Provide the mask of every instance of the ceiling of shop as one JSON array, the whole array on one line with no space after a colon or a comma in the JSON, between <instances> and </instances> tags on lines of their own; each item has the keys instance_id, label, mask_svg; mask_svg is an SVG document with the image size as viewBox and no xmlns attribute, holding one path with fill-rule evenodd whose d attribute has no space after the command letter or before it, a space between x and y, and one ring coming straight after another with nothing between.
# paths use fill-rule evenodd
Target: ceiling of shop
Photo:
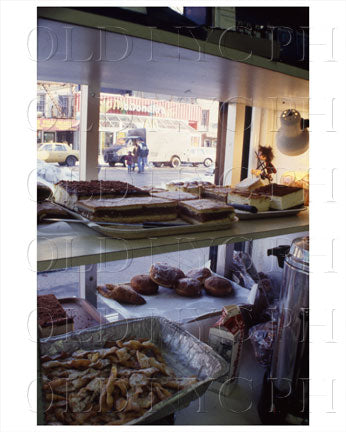
<instances>
[{"instance_id":1,"label":"ceiling of shop","mask_svg":"<svg viewBox=\"0 0 346 432\"><path fill-rule=\"evenodd\" d=\"M91 84L96 83L102 87L137 90L153 93L187 97L195 97L228 101L239 101L250 105L280 109L283 104L306 111L308 106L309 81L252 65L190 50L118 33L102 32L98 30L44 19L40 19L38 33L38 80L69 82L80 84Z\"/></svg>"}]
</instances>

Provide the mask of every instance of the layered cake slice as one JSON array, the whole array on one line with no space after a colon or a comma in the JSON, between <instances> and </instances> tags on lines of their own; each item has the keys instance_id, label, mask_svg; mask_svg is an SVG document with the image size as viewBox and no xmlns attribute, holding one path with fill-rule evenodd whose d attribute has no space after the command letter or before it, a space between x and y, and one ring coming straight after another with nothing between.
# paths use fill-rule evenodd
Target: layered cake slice
<instances>
[{"instance_id":1,"label":"layered cake slice","mask_svg":"<svg viewBox=\"0 0 346 432\"><path fill-rule=\"evenodd\" d=\"M270 205L271 201L269 197L263 194L258 193L256 189L254 192L249 191L245 191L233 189L228 193L227 202L232 205L233 204L249 205L257 208L258 212L264 212L269 210Z\"/></svg>"},{"instance_id":2,"label":"layered cake slice","mask_svg":"<svg viewBox=\"0 0 346 432\"><path fill-rule=\"evenodd\" d=\"M303 188L289 186L276 184L270 184L257 189L256 188L256 193L263 195L265 195L270 198L270 209L283 210L293 208L302 205L304 202L304 197Z\"/></svg>"},{"instance_id":3,"label":"layered cake slice","mask_svg":"<svg viewBox=\"0 0 346 432\"><path fill-rule=\"evenodd\" d=\"M166 221L176 219L177 215L177 202L171 200L154 197L133 197L131 198L121 198L102 200L90 200L78 201L76 204L77 211L89 219L96 222L140 223L143 222Z\"/></svg>"},{"instance_id":4,"label":"layered cake slice","mask_svg":"<svg viewBox=\"0 0 346 432\"><path fill-rule=\"evenodd\" d=\"M68 317L66 312L59 302L57 298L52 294L47 295L37 296L37 310L38 324L41 337L48 337L66 333L72 331L73 331L73 317Z\"/></svg>"},{"instance_id":5,"label":"layered cake slice","mask_svg":"<svg viewBox=\"0 0 346 432\"><path fill-rule=\"evenodd\" d=\"M92 181L59 181L54 187L54 201L71 209L74 209L76 202L80 200L96 199L123 198L137 196L149 196L149 192L143 190L126 182L116 181L102 181L94 180Z\"/></svg>"},{"instance_id":6,"label":"layered cake slice","mask_svg":"<svg viewBox=\"0 0 346 432\"><path fill-rule=\"evenodd\" d=\"M181 201L178 205L179 213L181 217L191 223L213 223L218 222L223 223L232 221L235 217L234 211L233 207L227 205L219 201L212 200L208 199L197 199L195 200Z\"/></svg>"},{"instance_id":7,"label":"layered cake slice","mask_svg":"<svg viewBox=\"0 0 346 432\"><path fill-rule=\"evenodd\" d=\"M151 193L152 196L160 198L167 199L175 201L182 201L186 200L197 199L197 195L189 193L178 190L179 191L169 191L155 192Z\"/></svg>"},{"instance_id":8,"label":"layered cake slice","mask_svg":"<svg viewBox=\"0 0 346 432\"><path fill-rule=\"evenodd\" d=\"M260 187L265 186L268 182L268 180L262 180L261 178L253 177L255 178L248 177L239 182L236 186L235 184L235 189L245 191L252 191Z\"/></svg>"},{"instance_id":9,"label":"layered cake slice","mask_svg":"<svg viewBox=\"0 0 346 432\"><path fill-rule=\"evenodd\" d=\"M205 187L203 190L202 197L205 198L215 199L219 201L221 201L225 203L227 202L227 196L231 189L227 186L214 186L212 187Z\"/></svg>"}]
</instances>

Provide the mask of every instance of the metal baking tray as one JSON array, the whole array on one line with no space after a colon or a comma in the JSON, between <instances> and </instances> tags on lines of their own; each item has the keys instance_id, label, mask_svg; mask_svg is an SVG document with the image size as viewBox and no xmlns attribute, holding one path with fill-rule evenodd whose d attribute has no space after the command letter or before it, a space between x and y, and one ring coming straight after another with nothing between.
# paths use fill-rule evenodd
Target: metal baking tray
<instances>
[{"instance_id":1,"label":"metal baking tray","mask_svg":"<svg viewBox=\"0 0 346 432\"><path fill-rule=\"evenodd\" d=\"M235 212L237 216L240 220L248 220L268 218L284 217L287 216L295 215L303 211L304 211L308 210L306 206L302 206L302 207L283 210L273 210L262 212L252 213L240 210L235 210Z\"/></svg>"},{"instance_id":2,"label":"metal baking tray","mask_svg":"<svg viewBox=\"0 0 346 432\"><path fill-rule=\"evenodd\" d=\"M191 223L179 218L171 221L162 222L162 225L168 224L167 225L153 228L145 228L140 224L117 224L107 225L100 222L93 222L78 213L59 204L56 205L59 205L76 219L78 219L90 228L108 237L117 238L134 239L147 238L153 236L163 236L187 234L220 230L228 230L238 219L236 216L228 222L202 223ZM170 224L178 224L175 226L170 226Z\"/></svg>"},{"instance_id":3,"label":"metal baking tray","mask_svg":"<svg viewBox=\"0 0 346 432\"><path fill-rule=\"evenodd\" d=\"M174 371L177 377L197 376L199 381L189 387L178 392L171 397L153 406L153 408L141 417L131 421L127 425L138 424L146 424L151 423L187 406L194 400L200 397L207 389L211 382L226 374L228 370L227 362L207 345L196 338L176 324L161 317L148 317L121 321L103 326L97 329L92 328L74 332L64 335L40 340L40 355L54 355L63 351L70 352L80 349L97 349L102 347L107 340L113 340L125 338L149 338L159 347L167 363ZM41 391L38 391L38 422L42 421L43 415L42 410L43 404Z\"/></svg>"},{"instance_id":4,"label":"metal baking tray","mask_svg":"<svg viewBox=\"0 0 346 432\"><path fill-rule=\"evenodd\" d=\"M82 298L74 297L64 298L59 299L59 302L65 310L67 312L68 316L72 316L74 320L74 330L80 330L86 328L98 326L101 324L107 324L108 320L100 314L96 308L90 303L86 300Z\"/></svg>"}]
</instances>

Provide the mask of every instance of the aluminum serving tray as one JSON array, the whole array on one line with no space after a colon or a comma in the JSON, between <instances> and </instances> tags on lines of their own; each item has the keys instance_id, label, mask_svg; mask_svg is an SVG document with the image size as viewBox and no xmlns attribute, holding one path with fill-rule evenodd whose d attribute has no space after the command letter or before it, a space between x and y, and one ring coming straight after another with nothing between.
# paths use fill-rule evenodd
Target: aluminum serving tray
<instances>
[{"instance_id":1,"label":"aluminum serving tray","mask_svg":"<svg viewBox=\"0 0 346 432\"><path fill-rule=\"evenodd\" d=\"M221 222L215 221L215 223L195 223L195 224L178 219L162 222L162 226L153 228L145 228L140 225L142 224L121 224L103 225L102 222L93 222L80 214L68 208L58 204L59 205L70 214L90 228L106 236L113 238L135 239L146 238L154 236L163 236L187 234L220 230L228 230L238 219L236 216L228 222ZM168 226L171 224L178 224L175 226ZM167 223L167 227L163 225Z\"/></svg>"},{"instance_id":2,"label":"aluminum serving tray","mask_svg":"<svg viewBox=\"0 0 346 432\"><path fill-rule=\"evenodd\" d=\"M138 424L146 424L151 423L187 406L194 400L198 398L205 392L212 381L226 374L228 370L228 363L207 345L196 338L176 324L161 317L148 317L121 321L96 328L81 330L64 335L40 340L40 347L41 355L54 355L63 351L70 352L80 349L97 349L102 347L107 340L113 340L125 338L149 338L159 347L167 363L174 371L178 377L198 376L199 381L191 386L178 392L171 397L153 406L151 410L141 417L131 421L127 425ZM40 400L37 407L43 407L41 391L38 393ZM42 412L38 412L38 418L42 418Z\"/></svg>"}]
</instances>

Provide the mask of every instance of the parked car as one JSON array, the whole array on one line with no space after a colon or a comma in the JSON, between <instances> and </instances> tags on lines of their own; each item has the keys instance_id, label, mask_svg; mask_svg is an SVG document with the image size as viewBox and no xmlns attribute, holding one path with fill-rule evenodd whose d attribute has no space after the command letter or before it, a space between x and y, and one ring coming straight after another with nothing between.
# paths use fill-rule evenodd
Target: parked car
<instances>
[{"instance_id":1,"label":"parked car","mask_svg":"<svg viewBox=\"0 0 346 432\"><path fill-rule=\"evenodd\" d=\"M113 146L108 148L104 150L104 154L103 155L105 163L109 163L109 166L113 167L117 164L121 164L125 167L126 166L126 162L125 158L128 153L128 152L133 150L133 146L115 145Z\"/></svg>"},{"instance_id":2,"label":"parked car","mask_svg":"<svg viewBox=\"0 0 346 432\"><path fill-rule=\"evenodd\" d=\"M65 143L56 143L52 142L50 143L46 143L41 145L38 150L38 159L48 163L57 162L62 166L66 165L69 166L74 166L79 159L79 151L73 150L69 144Z\"/></svg>"},{"instance_id":3,"label":"parked car","mask_svg":"<svg viewBox=\"0 0 346 432\"><path fill-rule=\"evenodd\" d=\"M186 150L184 156L185 161L194 164L202 164L206 167L208 168L212 166L215 162L216 156L216 148L210 147L191 147L187 149Z\"/></svg>"}]
</instances>

